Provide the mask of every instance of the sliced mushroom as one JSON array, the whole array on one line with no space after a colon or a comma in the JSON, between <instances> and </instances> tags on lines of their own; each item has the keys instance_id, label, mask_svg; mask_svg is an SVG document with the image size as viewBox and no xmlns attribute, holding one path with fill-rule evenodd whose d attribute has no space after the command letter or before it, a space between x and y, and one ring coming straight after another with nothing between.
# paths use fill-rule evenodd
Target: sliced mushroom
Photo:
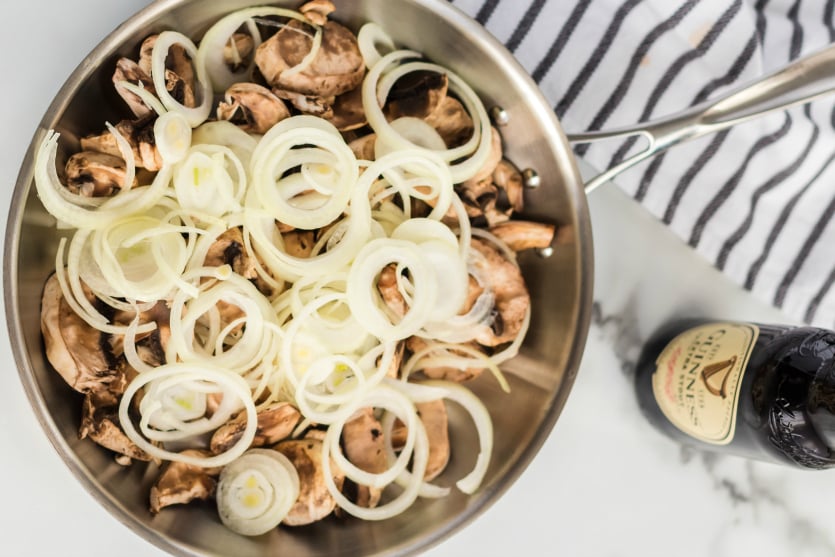
<instances>
[{"instance_id":1,"label":"sliced mushroom","mask_svg":"<svg viewBox=\"0 0 835 557\"><path fill-rule=\"evenodd\" d=\"M255 58L259 70L269 85L275 89L321 98L334 97L358 87L364 77L365 65L354 34L347 28L333 21L327 21L322 27L322 38L320 48L312 61L306 68L288 75L284 71L299 64L310 51L312 46L311 34L307 31L306 24L293 20L257 48Z\"/></svg>"},{"instance_id":2,"label":"sliced mushroom","mask_svg":"<svg viewBox=\"0 0 835 557\"><path fill-rule=\"evenodd\" d=\"M225 265L229 265L235 273L247 279L251 280L258 290L268 296L272 293L272 287L262 278L257 269L259 262L245 250L242 231L238 226L228 229L218 236L209 248L203 264L208 267L219 267ZM228 324L244 315L243 311L238 305L222 300L217 303L217 308L222 322ZM199 321L204 321L204 315ZM240 325L236 330L244 326ZM213 280L207 278L203 280Z\"/></svg>"},{"instance_id":3,"label":"sliced mushroom","mask_svg":"<svg viewBox=\"0 0 835 557\"><path fill-rule=\"evenodd\" d=\"M432 401L416 404L417 411L426 431L429 444L429 455L426 469L424 476L424 481L431 481L441 474L448 464L450 456L450 445L448 427L448 416L444 400L439 400ZM392 443L395 449L401 449L405 444L408 431L404 423L397 420L392 432Z\"/></svg>"},{"instance_id":4,"label":"sliced mushroom","mask_svg":"<svg viewBox=\"0 0 835 557\"><path fill-rule=\"evenodd\" d=\"M447 95L440 103L437 109L424 120L434 127L442 137L449 148L456 147L466 142L474 134L474 125L472 119L463 106L460 101Z\"/></svg>"},{"instance_id":5,"label":"sliced mushroom","mask_svg":"<svg viewBox=\"0 0 835 557\"><path fill-rule=\"evenodd\" d=\"M312 23L318 25L323 25L326 23L328 15L334 11L335 11L335 5L329 0L312 0L302 5L298 10Z\"/></svg>"},{"instance_id":6,"label":"sliced mushroom","mask_svg":"<svg viewBox=\"0 0 835 557\"><path fill-rule=\"evenodd\" d=\"M162 365L166 362L165 352L170 336L170 309L165 301L159 301L149 309L139 313L139 324L155 322L158 327L149 333L136 335L136 350L140 359L147 364L154 367ZM135 319L136 315L134 311L116 311L112 318L112 323L128 326ZM110 335L109 341L112 353L120 358L124 353L124 335Z\"/></svg>"},{"instance_id":7,"label":"sliced mushroom","mask_svg":"<svg viewBox=\"0 0 835 557\"><path fill-rule=\"evenodd\" d=\"M480 180L481 181L469 180L456 186L455 189L463 202L468 215L472 219L484 216L485 212L496 205L498 197L498 190L490 179Z\"/></svg>"},{"instance_id":8,"label":"sliced mushroom","mask_svg":"<svg viewBox=\"0 0 835 557\"><path fill-rule=\"evenodd\" d=\"M97 444L118 454L135 460L150 461L151 457L131 441L125 434L121 427L118 415L118 399L113 393L104 390L88 393L85 397L82 409L82 419L79 431L79 438L83 439L88 437Z\"/></svg>"},{"instance_id":9,"label":"sliced mushroom","mask_svg":"<svg viewBox=\"0 0 835 557\"><path fill-rule=\"evenodd\" d=\"M214 495L217 483L217 477L222 469L218 467L210 468L197 466L176 461L169 461L164 465L158 478L150 492L150 512L156 514L165 507L177 504L185 504L195 500L206 500ZM183 450L181 454L188 456L207 458L213 455L208 451L196 449Z\"/></svg>"},{"instance_id":10,"label":"sliced mushroom","mask_svg":"<svg viewBox=\"0 0 835 557\"><path fill-rule=\"evenodd\" d=\"M295 230L293 231L284 233L282 236L286 253L291 256L301 258L308 258L312 253L313 248L316 242L316 236L315 231L309 230Z\"/></svg>"},{"instance_id":11,"label":"sliced mushroom","mask_svg":"<svg viewBox=\"0 0 835 557\"><path fill-rule=\"evenodd\" d=\"M290 436L294 428L300 420L300 412L289 403L281 402L262 410L257 413L257 427L255 437L250 447L261 447L274 444ZM225 424L216 430L211 439L210 446L212 452L216 454L223 453L233 446L242 437L246 424L246 412L241 412Z\"/></svg>"},{"instance_id":12,"label":"sliced mushroom","mask_svg":"<svg viewBox=\"0 0 835 557\"><path fill-rule=\"evenodd\" d=\"M353 464L362 470L371 473L381 473L388 469L388 463L385 448L385 443L380 422L374 417L372 408L368 407L359 410L351 420L345 423L342 434L342 441L346 458ZM383 489L357 484L356 504L363 507L372 508L379 503Z\"/></svg>"},{"instance_id":13,"label":"sliced mushroom","mask_svg":"<svg viewBox=\"0 0 835 557\"><path fill-rule=\"evenodd\" d=\"M340 95L336 97L332 105L332 115L330 118L331 123L341 132L346 132L360 128L367 123L362 100L362 87L356 87L356 88Z\"/></svg>"},{"instance_id":14,"label":"sliced mushroom","mask_svg":"<svg viewBox=\"0 0 835 557\"><path fill-rule=\"evenodd\" d=\"M536 222L512 220L490 228L490 232L506 243L512 250L517 251L534 248L545 248L550 246L554 238L555 228L553 224L540 223Z\"/></svg>"},{"instance_id":15,"label":"sliced mushroom","mask_svg":"<svg viewBox=\"0 0 835 557\"><path fill-rule=\"evenodd\" d=\"M162 159L156 147L153 128L157 117L152 114L134 121L124 120L115 126L117 131L126 139L131 146L134 156L136 166L152 171L158 171L162 165ZM113 136L108 130L100 134L89 136L81 139L81 148L85 150L102 152L121 157L121 153Z\"/></svg>"},{"instance_id":16,"label":"sliced mushroom","mask_svg":"<svg viewBox=\"0 0 835 557\"><path fill-rule=\"evenodd\" d=\"M115 70L112 79L118 93L128 105L136 117L143 117L149 115L152 111L138 95L120 86L120 82L128 82L143 88L152 95L156 94L150 74L146 73L137 63L127 58L122 58L117 61Z\"/></svg>"},{"instance_id":17,"label":"sliced mushroom","mask_svg":"<svg viewBox=\"0 0 835 557\"><path fill-rule=\"evenodd\" d=\"M290 113L283 101L266 88L254 83L237 83L228 88L225 94L225 102L219 102L217 109L217 119L222 120L229 120L247 132L257 134L264 134L278 122L289 117Z\"/></svg>"},{"instance_id":18,"label":"sliced mushroom","mask_svg":"<svg viewBox=\"0 0 835 557\"><path fill-rule=\"evenodd\" d=\"M85 393L110 389L119 393L124 387L125 379L123 370L118 367L118 363L109 351L108 336L89 325L73 311L64 298L56 276L54 273L46 282L42 296L41 307L41 328L48 361L73 390Z\"/></svg>"},{"instance_id":19,"label":"sliced mushroom","mask_svg":"<svg viewBox=\"0 0 835 557\"><path fill-rule=\"evenodd\" d=\"M373 161L375 158L375 152L376 134L371 133L352 140L348 145L358 160L369 160Z\"/></svg>"},{"instance_id":20,"label":"sliced mushroom","mask_svg":"<svg viewBox=\"0 0 835 557\"><path fill-rule=\"evenodd\" d=\"M223 55L225 64L234 72L239 70L247 64L247 60L252 56L255 47L253 37L244 33L235 33L228 42L224 46Z\"/></svg>"},{"instance_id":21,"label":"sliced mushroom","mask_svg":"<svg viewBox=\"0 0 835 557\"><path fill-rule=\"evenodd\" d=\"M298 472L300 483L300 493L296 502L282 523L290 526L298 526L312 523L325 517L331 513L336 506L336 502L330 494L325 483L325 478L322 463L322 441L318 439L304 438L306 439L282 441L273 448L285 455L292 463ZM331 460L331 470L336 487L340 490L344 480L344 475Z\"/></svg>"},{"instance_id":22,"label":"sliced mushroom","mask_svg":"<svg viewBox=\"0 0 835 557\"><path fill-rule=\"evenodd\" d=\"M274 93L280 98L287 100L298 110L304 114L316 116L327 119L333 118L334 114L333 105L335 101L335 96L325 97L278 89L274 89Z\"/></svg>"},{"instance_id":23,"label":"sliced mushroom","mask_svg":"<svg viewBox=\"0 0 835 557\"><path fill-rule=\"evenodd\" d=\"M474 366L463 368L448 366L432 366L421 369L423 374L432 379L441 379L461 383L472 379L479 376L484 371L484 367ZM419 337L414 336L407 339L407 347L412 353L416 353L429 345L425 341ZM477 343L461 343L466 347L477 350L481 349ZM470 355L461 353L462 357L470 357Z\"/></svg>"},{"instance_id":24,"label":"sliced mushroom","mask_svg":"<svg viewBox=\"0 0 835 557\"><path fill-rule=\"evenodd\" d=\"M166 69L165 74L166 89L171 96L180 103L187 107L194 108L198 103L195 94L195 76L192 61L183 47L175 44L171 46L167 54L165 65ZM140 48L140 57L138 65L147 75L153 77L152 68L152 53L159 35L152 35L145 39Z\"/></svg>"},{"instance_id":25,"label":"sliced mushroom","mask_svg":"<svg viewBox=\"0 0 835 557\"><path fill-rule=\"evenodd\" d=\"M381 272L377 284L377 288L384 302L394 316L401 319L408 312L408 306L398 287L398 281L396 267L394 264L388 264Z\"/></svg>"},{"instance_id":26,"label":"sliced mushroom","mask_svg":"<svg viewBox=\"0 0 835 557\"><path fill-rule=\"evenodd\" d=\"M89 197L108 197L113 195L125 185L126 175L126 166L124 160L120 157L105 153L93 151L82 151L71 156L65 167L68 190ZM134 176L132 187L138 182Z\"/></svg>"},{"instance_id":27,"label":"sliced mushroom","mask_svg":"<svg viewBox=\"0 0 835 557\"><path fill-rule=\"evenodd\" d=\"M516 264L507 260L496 247L478 238L472 238L471 247L482 256L476 258L474 264L481 269L481 275L490 283L486 285L495 295L495 309L492 322L482 326L475 339L479 344L492 347L511 341L518 335L530 304L530 297L520 270Z\"/></svg>"},{"instance_id":28,"label":"sliced mushroom","mask_svg":"<svg viewBox=\"0 0 835 557\"><path fill-rule=\"evenodd\" d=\"M414 117L422 119L428 118L436 112L442 104L447 95L448 85L448 76L432 71L417 71L409 73L398 79L389 93L385 109L387 118L393 120L402 117Z\"/></svg>"},{"instance_id":29,"label":"sliced mushroom","mask_svg":"<svg viewBox=\"0 0 835 557\"><path fill-rule=\"evenodd\" d=\"M521 173L515 165L506 159L502 159L497 165L493 173L492 178L493 184L504 190L509 204L514 211L519 212L523 211L524 207L524 181Z\"/></svg>"},{"instance_id":30,"label":"sliced mushroom","mask_svg":"<svg viewBox=\"0 0 835 557\"><path fill-rule=\"evenodd\" d=\"M400 341L397 345L395 352L386 375L392 378L398 378L401 366L405 353L406 345L406 341ZM378 365L382 356L380 356L377 361Z\"/></svg>"},{"instance_id":31,"label":"sliced mushroom","mask_svg":"<svg viewBox=\"0 0 835 557\"><path fill-rule=\"evenodd\" d=\"M242 230L239 226L228 229L218 236L214 243L209 248L203 264L208 267L218 267L228 264L235 273L253 282L257 289L267 296L271 296L274 288L259 273L258 267L264 268L258 256L248 253L245 249Z\"/></svg>"}]
</instances>

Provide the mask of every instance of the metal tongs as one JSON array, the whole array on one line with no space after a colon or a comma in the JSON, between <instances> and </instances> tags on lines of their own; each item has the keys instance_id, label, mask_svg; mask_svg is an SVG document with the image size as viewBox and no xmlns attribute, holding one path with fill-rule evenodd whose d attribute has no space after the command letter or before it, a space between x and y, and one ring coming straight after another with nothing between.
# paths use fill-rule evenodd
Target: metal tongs
<instances>
[{"instance_id":1,"label":"metal tongs","mask_svg":"<svg viewBox=\"0 0 835 557\"><path fill-rule=\"evenodd\" d=\"M619 137L640 136L647 138L648 144L646 148L586 182L585 191L589 193L625 170L673 146L702 136L720 131L769 113L783 110L796 105L805 103L835 92L835 43L823 49L800 58L780 69L718 97L672 115L636 125L616 129L572 134L568 134L568 140L572 143L585 143Z\"/></svg>"}]
</instances>

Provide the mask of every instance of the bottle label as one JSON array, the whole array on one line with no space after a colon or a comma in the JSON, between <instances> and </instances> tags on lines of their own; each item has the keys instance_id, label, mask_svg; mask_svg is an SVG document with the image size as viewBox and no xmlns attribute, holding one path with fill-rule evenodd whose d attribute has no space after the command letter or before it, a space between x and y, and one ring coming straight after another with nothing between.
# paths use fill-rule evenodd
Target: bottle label
<instances>
[{"instance_id":1,"label":"bottle label","mask_svg":"<svg viewBox=\"0 0 835 557\"><path fill-rule=\"evenodd\" d=\"M740 388L744 372L759 333L759 328L754 325L742 323L712 323L689 329L679 335L669 343L656 360L656 369L652 378L653 392L661 410L670 422L685 433L704 442L719 445L729 444L734 436Z\"/></svg>"}]
</instances>

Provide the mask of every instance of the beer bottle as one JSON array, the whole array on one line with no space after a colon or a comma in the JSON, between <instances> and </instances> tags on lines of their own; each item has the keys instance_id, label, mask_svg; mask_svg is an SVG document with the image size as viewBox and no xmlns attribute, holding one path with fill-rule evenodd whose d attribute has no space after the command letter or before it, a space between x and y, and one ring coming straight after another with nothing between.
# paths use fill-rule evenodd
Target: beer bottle
<instances>
[{"instance_id":1,"label":"beer bottle","mask_svg":"<svg viewBox=\"0 0 835 557\"><path fill-rule=\"evenodd\" d=\"M835 464L835 332L820 328L699 320L688 320L669 324L656 333L645 346L636 367L636 390L641 409L650 422L670 437L696 447L805 468L824 469Z\"/></svg>"}]
</instances>

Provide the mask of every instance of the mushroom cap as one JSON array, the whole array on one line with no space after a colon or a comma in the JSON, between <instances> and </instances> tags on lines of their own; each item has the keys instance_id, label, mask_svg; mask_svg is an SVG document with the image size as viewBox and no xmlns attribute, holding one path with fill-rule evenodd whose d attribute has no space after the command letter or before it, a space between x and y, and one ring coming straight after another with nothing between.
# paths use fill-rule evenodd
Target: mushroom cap
<instances>
[{"instance_id":1,"label":"mushroom cap","mask_svg":"<svg viewBox=\"0 0 835 557\"><path fill-rule=\"evenodd\" d=\"M492 323L483 325L474 339L480 344L492 347L511 341L518 335L530 304L530 298L519 267L506 259L496 247L478 238L472 238L471 247L482 256L474 262L488 282L486 286L493 291L495 298L495 314Z\"/></svg>"},{"instance_id":2,"label":"mushroom cap","mask_svg":"<svg viewBox=\"0 0 835 557\"><path fill-rule=\"evenodd\" d=\"M277 123L291 115L289 111L282 100L265 87L254 83L237 83L228 88L225 94L225 100L219 103L217 109L217 119L222 120L229 120L237 125L246 132L256 134L264 134Z\"/></svg>"},{"instance_id":3,"label":"mushroom cap","mask_svg":"<svg viewBox=\"0 0 835 557\"><path fill-rule=\"evenodd\" d=\"M327 20L327 16L336 9L333 3L329 0L310 0L304 4L299 8L299 12L303 14L310 22L319 25L324 25Z\"/></svg>"},{"instance_id":4,"label":"mushroom cap","mask_svg":"<svg viewBox=\"0 0 835 557\"><path fill-rule=\"evenodd\" d=\"M280 402L258 412L257 417L257 429L251 447L261 447L274 444L290 436L301 417L299 411L293 406L286 402ZM215 431L210 442L211 453L218 454L223 453L233 446L243 435L246 425L246 412L241 412Z\"/></svg>"},{"instance_id":5,"label":"mushroom cap","mask_svg":"<svg viewBox=\"0 0 835 557\"><path fill-rule=\"evenodd\" d=\"M214 495L217 482L216 478L220 472L220 468L207 468L176 461L168 461L163 467L158 478L150 492L150 512L155 514L165 507L176 504L185 504L194 500L206 500ZM183 455L206 458L213 455L208 451L196 449L182 450Z\"/></svg>"},{"instance_id":6,"label":"mushroom cap","mask_svg":"<svg viewBox=\"0 0 835 557\"><path fill-rule=\"evenodd\" d=\"M372 408L367 407L358 411L352 419L344 424L342 435L342 441L346 458L353 464L362 470L371 473L380 473L385 471L388 466L382 427L379 421L374 417ZM356 504L363 507L372 508L379 503L382 493L382 489L363 485L357 485Z\"/></svg>"},{"instance_id":7,"label":"mushroom cap","mask_svg":"<svg viewBox=\"0 0 835 557\"><path fill-rule=\"evenodd\" d=\"M195 94L195 71L192 61L182 46L176 44L171 46L167 55L165 64L166 68L165 76L166 88L173 98L185 106L192 108L198 104ZM159 35L151 35L144 40L140 48L140 58L138 62L139 67L149 76L153 77L152 68L152 52Z\"/></svg>"},{"instance_id":8,"label":"mushroom cap","mask_svg":"<svg viewBox=\"0 0 835 557\"><path fill-rule=\"evenodd\" d=\"M436 112L442 104L447 95L448 87L448 75L430 71L417 71L406 74L396 81L389 93L386 105L386 116L390 121L402 117L414 117L423 119L427 118Z\"/></svg>"},{"instance_id":9,"label":"mushroom cap","mask_svg":"<svg viewBox=\"0 0 835 557\"><path fill-rule=\"evenodd\" d=\"M357 138L351 141L348 145L358 160L374 160L375 156L375 146L377 135L372 133Z\"/></svg>"},{"instance_id":10,"label":"mushroom cap","mask_svg":"<svg viewBox=\"0 0 835 557\"><path fill-rule=\"evenodd\" d=\"M325 483L322 461L322 440L307 438L296 440L288 440L277 444L274 449L280 452L290 460L296 469L300 479L300 491L298 499L282 523L289 526L296 526L308 524L322 519L330 514L336 508L336 502L330 494ZM331 460L331 469L337 488L341 488L344 481L344 475Z\"/></svg>"},{"instance_id":11,"label":"mushroom cap","mask_svg":"<svg viewBox=\"0 0 835 557\"><path fill-rule=\"evenodd\" d=\"M445 402L441 399L416 404L417 412L426 431L429 444L429 456L426 470L424 476L424 481L431 481L442 473L449 461L450 455L450 446L448 426L448 417ZM408 429L401 421L397 420L392 433L392 444L397 450L405 445Z\"/></svg>"},{"instance_id":12,"label":"mushroom cap","mask_svg":"<svg viewBox=\"0 0 835 557\"><path fill-rule=\"evenodd\" d=\"M513 211L520 212L524 210L524 181L521 173L513 163L506 159L502 159L497 165L493 172L492 179L494 184L505 191L508 201Z\"/></svg>"},{"instance_id":13,"label":"mushroom cap","mask_svg":"<svg viewBox=\"0 0 835 557\"><path fill-rule=\"evenodd\" d=\"M127 58L121 58L116 62L116 67L112 79L118 93L128 105L135 116L142 117L151 113L152 109L146 105L142 99L136 94L118 86L119 83L125 81L138 85L153 95L156 94L151 77L135 62Z\"/></svg>"},{"instance_id":14,"label":"mushroom cap","mask_svg":"<svg viewBox=\"0 0 835 557\"><path fill-rule=\"evenodd\" d=\"M230 40L224 45L223 52L223 60L232 71L237 71L247 64L247 59L252 56L255 47L253 37L244 33L235 33Z\"/></svg>"},{"instance_id":15,"label":"mushroom cap","mask_svg":"<svg viewBox=\"0 0 835 557\"><path fill-rule=\"evenodd\" d=\"M479 376L484 371L483 367L474 366L463 369L457 367L445 366L434 366L421 369L423 374L432 379L439 379L461 383L472 379ZM414 336L407 339L407 347L414 353L424 349L427 345L426 341L419 337ZM476 343L462 343L472 349L481 350L481 347ZM470 284L475 283L480 291L475 295L476 299L482 290L473 279Z\"/></svg>"},{"instance_id":16,"label":"mushroom cap","mask_svg":"<svg viewBox=\"0 0 835 557\"><path fill-rule=\"evenodd\" d=\"M472 119L460 101L450 96L445 96L435 111L424 119L436 129L449 148L456 147L466 142L474 133L474 125Z\"/></svg>"},{"instance_id":17,"label":"mushroom cap","mask_svg":"<svg viewBox=\"0 0 835 557\"><path fill-rule=\"evenodd\" d=\"M354 130L366 125L367 121L363 105L361 87L357 87L336 97L332 105L332 114L330 121L339 131L344 132Z\"/></svg>"},{"instance_id":18,"label":"mushroom cap","mask_svg":"<svg viewBox=\"0 0 835 557\"><path fill-rule=\"evenodd\" d=\"M136 166L154 172L159 170L162 166L163 161L155 144L155 138L153 129L156 118L155 113L135 120L124 120L115 125L116 129L126 140L132 148ZM102 133L88 136L80 140L82 150L96 151L113 155L121 158L121 153L112 134L108 130Z\"/></svg>"},{"instance_id":19,"label":"mushroom cap","mask_svg":"<svg viewBox=\"0 0 835 557\"><path fill-rule=\"evenodd\" d=\"M286 75L284 71L300 63L311 50L312 40L309 34L303 29L306 24L293 20L257 48L255 58L259 70L272 88L318 97L333 97L353 89L361 83L365 73L365 65L355 35L347 28L333 21L327 21L322 27L322 41L318 52L308 67L299 72Z\"/></svg>"},{"instance_id":20,"label":"mushroom cap","mask_svg":"<svg viewBox=\"0 0 835 557\"><path fill-rule=\"evenodd\" d=\"M554 238L555 230L555 225L551 224L528 221L512 220L499 224L490 228L490 232L506 243L512 250L517 251L534 248L545 248L550 246Z\"/></svg>"},{"instance_id":21,"label":"mushroom cap","mask_svg":"<svg viewBox=\"0 0 835 557\"><path fill-rule=\"evenodd\" d=\"M52 274L45 284L41 302L41 327L47 359L68 385L78 392L87 393L110 389L118 393L124 388L125 380L124 373L108 350L107 335L89 325L74 312L64 298L56 274Z\"/></svg>"},{"instance_id":22,"label":"mushroom cap","mask_svg":"<svg viewBox=\"0 0 835 557\"><path fill-rule=\"evenodd\" d=\"M118 414L118 399L113 393L104 390L88 393L85 397L82 408L82 419L79 431L79 439L88 437L97 444L118 454L134 459L144 461L150 461L151 457L131 441L125 434L120 425Z\"/></svg>"},{"instance_id":23,"label":"mushroom cap","mask_svg":"<svg viewBox=\"0 0 835 557\"><path fill-rule=\"evenodd\" d=\"M65 167L67 187L70 191L89 197L109 197L118 192L124 185L126 177L126 167L125 162L121 157L106 153L85 150L74 154L69 158ZM137 181L135 176L131 186L137 186Z\"/></svg>"}]
</instances>

